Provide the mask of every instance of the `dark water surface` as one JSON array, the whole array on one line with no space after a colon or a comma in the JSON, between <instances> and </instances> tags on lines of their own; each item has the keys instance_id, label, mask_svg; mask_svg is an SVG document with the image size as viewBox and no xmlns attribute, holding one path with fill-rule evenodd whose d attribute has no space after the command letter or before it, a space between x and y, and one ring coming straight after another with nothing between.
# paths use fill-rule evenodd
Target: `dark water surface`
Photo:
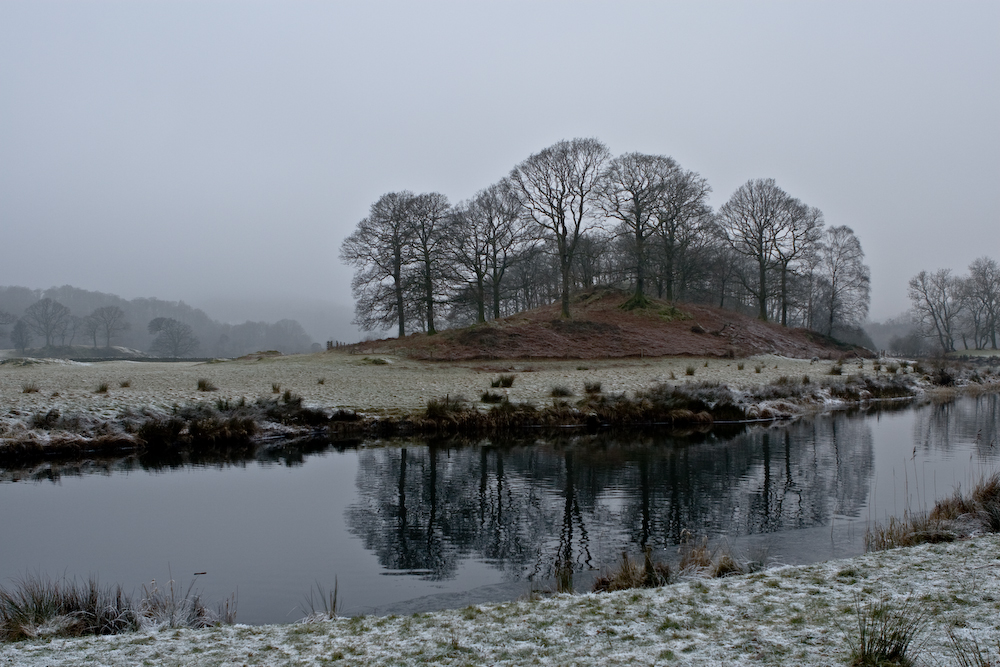
<instances>
[{"instance_id":1,"label":"dark water surface","mask_svg":"<svg viewBox=\"0 0 1000 667\"><path fill-rule=\"evenodd\" d=\"M7 585L28 571L58 578L94 576L138 590L154 579L161 585L172 576L185 587L194 579L206 600L217 601L238 593L238 620L245 623L289 622L303 616L310 590L337 585L345 613L402 613L512 598L549 583L558 563L572 563L580 588L625 550L635 555L647 546L668 560L688 534L727 542L746 553L764 546L778 562L797 563L860 554L867 522L912 510L929 509L936 500L997 469L1000 403L996 394L891 411L828 414L780 427L755 428L727 437L717 433L683 438L647 432L560 435L498 441L414 441L350 448L326 446L242 462L127 461L105 466L84 465L75 470L2 471L0 486L0 583Z\"/></svg>"}]
</instances>

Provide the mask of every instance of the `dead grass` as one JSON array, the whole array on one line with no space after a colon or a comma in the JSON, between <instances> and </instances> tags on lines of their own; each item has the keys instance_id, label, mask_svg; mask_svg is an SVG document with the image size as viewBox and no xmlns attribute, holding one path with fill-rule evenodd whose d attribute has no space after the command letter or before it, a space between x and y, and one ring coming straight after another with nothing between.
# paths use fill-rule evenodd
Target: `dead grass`
<instances>
[{"instance_id":1,"label":"dead grass","mask_svg":"<svg viewBox=\"0 0 1000 667\"><path fill-rule=\"evenodd\" d=\"M979 478L969 494L963 494L960 488L951 496L936 503L933 509L925 515L911 515L907 513L900 519L891 516L887 523L870 526L866 532L865 543L867 552L928 543L950 542L958 538L958 534L949 527L949 523L965 516L975 518L987 532L1000 532L1000 472Z\"/></svg>"},{"instance_id":2,"label":"dead grass","mask_svg":"<svg viewBox=\"0 0 1000 667\"><path fill-rule=\"evenodd\" d=\"M614 568L596 579L592 591L597 592L608 592L638 588L649 588L667 585L671 582L671 570L667 563L653 560L651 549L647 547L642 562L630 559L626 551L622 553L621 560Z\"/></svg>"}]
</instances>

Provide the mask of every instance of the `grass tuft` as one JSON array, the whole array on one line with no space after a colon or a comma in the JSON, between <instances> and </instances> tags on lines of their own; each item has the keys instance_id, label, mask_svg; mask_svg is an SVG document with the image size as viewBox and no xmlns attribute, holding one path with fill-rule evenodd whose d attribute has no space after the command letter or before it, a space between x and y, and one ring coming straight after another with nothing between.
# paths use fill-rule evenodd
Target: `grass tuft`
<instances>
[{"instance_id":1,"label":"grass tuft","mask_svg":"<svg viewBox=\"0 0 1000 667\"><path fill-rule=\"evenodd\" d=\"M95 391L95 393L100 394L108 394L109 386L107 382L100 382Z\"/></svg>"},{"instance_id":2,"label":"grass tuft","mask_svg":"<svg viewBox=\"0 0 1000 667\"><path fill-rule=\"evenodd\" d=\"M26 576L16 582L13 591L0 587L0 640L13 641L43 636L72 636L113 634L137 630L140 625L139 615L133 603L120 587L102 587L95 577L81 583L74 580L53 581L39 576Z\"/></svg>"},{"instance_id":3,"label":"grass tuft","mask_svg":"<svg viewBox=\"0 0 1000 667\"><path fill-rule=\"evenodd\" d=\"M855 612L857 623L857 633L854 637L847 635L851 650L851 667L908 667L914 664L910 651L918 634L926 623L927 613L910 599L899 601L884 597L867 605L862 604L860 597L855 597Z\"/></svg>"},{"instance_id":4,"label":"grass tuft","mask_svg":"<svg viewBox=\"0 0 1000 667\"><path fill-rule=\"evenodd\" d=\"M22 384L21 389L23 394L28 394L37 393L41 390L38 384L32 381L27 383Z\"/></svg>"},{"instance_id":5,"label":"grass tuft","mask_svg":"<svg viewBox=\"0 0 1000 667\"><path fill-rule=\"evenodd\" d=\"M130 388L131 386L131 380L129 379L124 379L119 382L120 389L121 388Z\"/></svg>"},{"instance_id":6,"label":"grass tuft","mask_svg":"<svg viewBox=\"0 0 1000 667\"><path fill-rule=\"evenodd\" d=\"M491 381L491 388L509 388L513 386L514 380L514 375L501 375Z\"/></svg>"},{"instance_id":7,"label":"grass tuft","mask_svg":"<svg viewBox=\"0 0 1000 667\"><path fill-rule=\"evenodd\" d=\"M690 376L694 376L695 374L695 367L690 365L686 367L685 371L685 375Z\"/></svg>"},{"instance_id":8,"label":"grass tuft","mask_svg":"<svg viewBox=\"0 0 1000 667\"><path fill-rule=\"evenodd\" d=\"M494 404L503 402L506 398L503 394L486 391L481 394L481 402L489 404Z\"/></svg>"},{"instance_id":9,"label":"grass tuft","mask_svg":"<svg viewBox=\"0 0 1000 667\"><path fill-rule=\"evenodd\" d=\"M550 395L552 397L568 397L573 396L573 392L568 388L564 386L556 386L551 388Z\"/></svg>"},{"instance_id":10,"label":"grass tuft","mask_svg":"<svg viewBox=\"0 0 1000 667\"><path fill-rule=\"evenodd\" d=\"M273 394L280 394L281 392L281 385L278 383L272 383L271 385L271 389Z\"/></svg>"},{"instance_id":11,"label":"grass tuft","mask_svg":"<svg viewBox=\"0 0 1000 667\"><path fill-rule=\"evenodd\" d=\"M215 391L219 388L209 380L204 378L202 378L197 380L197 387L198 391L207 392Z\"/></svg>"},{"instance_id":12,"label":"grass tuft","mask_svg":"<svg viewBox=\"0 0 1000 667\"><path fill-rule=\"evenodd\" d=\"M334 586L330 591L325 591L317 581L316 586L316 594L315 599L313 590L311 588L303 608L306 613L305 622L313 622L323 620L331 620L337 617L339 613L340 605L338 597L338 581L336 576ZM317 605L316 598L319 601Z\"/></svg>"},{"instance_id":13,"label":"grass tuft","mask_svg":"<svg viewBox=\"0 0 1000 667\"><path fill-rule=\"evenodd\" d=\"M584 390L586 394L600 394L602 390L602 386L601 382L584 382Z\"/></svg>"},{"instance_id":14,"label":"grass tuft","mask_svg":"<svg viewBox=\"0 0 1000 667\"><path fill-rule=\"evenodd\" d=\"M1000 641L997 642L998 657L994 659L984 647L979 644L975 637L959 637L955 632L954 628L948 627L947 633L957 667L1000 667Z\"/></svg>"}]
</instances>

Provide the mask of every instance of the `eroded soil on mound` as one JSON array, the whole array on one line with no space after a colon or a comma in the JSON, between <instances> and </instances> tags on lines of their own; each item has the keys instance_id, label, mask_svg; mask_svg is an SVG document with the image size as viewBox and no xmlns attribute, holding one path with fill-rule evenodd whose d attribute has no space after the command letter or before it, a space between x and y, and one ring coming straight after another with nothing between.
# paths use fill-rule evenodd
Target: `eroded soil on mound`
<instances>
[{"instance_id":1,"label":"eroded soil on mound","mask_svg":"<svg viewBox=\"0 0 1000 667\"><path fill-rule=\"evenodd\" d=\"M417 333L402 339L391 339L363 345L388 351L401 351L411 358L434 360L558 358L595 359L599 358L685 356L733 358L764 354L786 357L835 359L845 357L871 357L867 350L842 344L812 332L760 321L735 312L702 305L682 304L676 306L653 299L647 308L623 309L630 295L617 290L600 289L578 295L571 307L572 319L561 319L559 305L554 304L468 328L442 332L434 336Z\"/></svg>"}]
</instances>

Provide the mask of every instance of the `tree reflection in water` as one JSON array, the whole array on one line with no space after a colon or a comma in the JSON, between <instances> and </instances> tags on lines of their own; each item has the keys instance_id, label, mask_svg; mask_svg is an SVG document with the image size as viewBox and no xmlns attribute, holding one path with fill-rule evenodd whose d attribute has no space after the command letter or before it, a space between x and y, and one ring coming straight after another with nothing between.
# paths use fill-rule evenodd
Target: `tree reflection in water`
<instances>
[{"instance_id":1,"label":"tree reflection in water","mask_svg":"<svg viewBox=\"0 0 1000 667\"><path fill-rule=\"evenodd\" d=\"M557 567L571 566L576 571L610 564L625 551L673 549L688 534L711 537L749 535L826 525L836 516L857 516L866 501L874 458L872 431L864 417L841 414L804 420L782 428L760 428L728 438L710 434L687 439L653 434L620 433L464 443L456 440L365 450L359 452L358 500L347 509L348 525L388 572L418 574L429 579L453 578L462 559L472 557L489 563L513 578L552 576Z\"/></svg>"}]
</instances>

